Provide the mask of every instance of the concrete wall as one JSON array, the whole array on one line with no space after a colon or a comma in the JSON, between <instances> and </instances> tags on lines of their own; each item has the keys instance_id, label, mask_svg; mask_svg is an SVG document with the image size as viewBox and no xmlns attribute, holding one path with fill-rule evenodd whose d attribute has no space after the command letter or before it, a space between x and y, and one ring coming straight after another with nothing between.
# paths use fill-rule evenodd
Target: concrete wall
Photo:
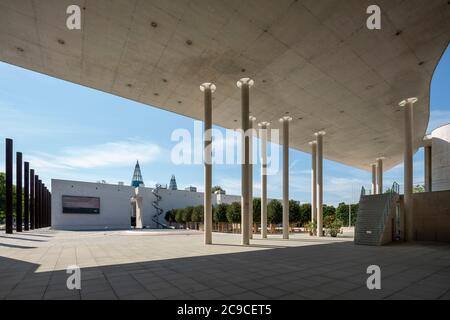
<instances>
[{"instance_id":1,"label":"concrete wall","mask_svg":"<svg viewBox=\"0 0 450 320\"><path fill-rule=\"evenodd\" d=\"M76 230L97 229L117 229L130 228L130 220L131 210L130 199L133 194L133 188L129 186L122 186L92 183L57 180L52 180L52 227L56 229ZM100 214L62 214L62 195L75 196L100 197Z\"/></svg>"},{"instance_id":2,"label":"concrete wall","mask_svg":"<svg viewBox=\"0 0 450 320\"><path fill-rule=\"evenodd\" d=\"M131 222L130 218L132 213L130 199L134 193L133 187L95 183L59 180L52 179L52 227L56 229L75 230L122 229L130 228ZM174 191L175 190L159 189L158 194L162 197L158 205L165 211L159 218L159 223L166 223L165 219L165 213L172 209L184 208L190 206L203 205L204 194L203 193L180 190ZM62 195L74 196L100 197L100 214L62 214ZM156 210L152 204L157 199L153 193L154 188L141 187L139 193L143 198L143 225L152 228L158 227L151 219L156 214ZM212 199L213 206L222 203L240 202L240 196L226 195L215 195Z\"/></svg>"},{"instance_id":3,"label":"concrete wall","mask_svg":"<svg viewBox=\"0 0 450 320\"><path fill-rule=\"evenodd\" d=\"M437 129L432 132L432 191L439 191L450 190L450 123L449 125L443 126Z\"/></svg>"},{"instance_id":4,"label":"concrete wall","mask_svg":"<svg viewBox=\"0 0 450 320\"><path fill-rule=\"evenodd\" d=\"M440 191L442 192L420 193L413 195L416 238L419 241L431 241L450 242L450 191Z\"/></svg>"}]
</instances>

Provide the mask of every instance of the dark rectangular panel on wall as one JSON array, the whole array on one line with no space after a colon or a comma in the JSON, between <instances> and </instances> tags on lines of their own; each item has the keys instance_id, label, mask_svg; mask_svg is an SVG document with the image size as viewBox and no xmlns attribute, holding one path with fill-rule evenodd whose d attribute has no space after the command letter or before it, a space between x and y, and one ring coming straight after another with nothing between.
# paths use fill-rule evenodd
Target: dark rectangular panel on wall
<instances>
[{"instance_id":1,"label":"dark rectangular panel on wall","mask_svg":"<svg viewBox=\"0 0 450 320\"><path fill-rule=\"evenodd\" d=\"M100 214L100 198L96 197L92 197L70 196L66 196L62 195L62 203L63 213L68 214Z\"/></svg>"}]
</instances>

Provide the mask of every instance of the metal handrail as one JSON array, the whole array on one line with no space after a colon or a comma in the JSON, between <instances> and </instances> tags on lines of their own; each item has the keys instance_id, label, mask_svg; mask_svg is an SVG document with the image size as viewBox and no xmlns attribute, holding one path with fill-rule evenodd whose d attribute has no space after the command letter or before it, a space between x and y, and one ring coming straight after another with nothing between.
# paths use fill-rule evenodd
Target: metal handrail
<instances>
[{"instance_id":1,"label":"metal handrail","mask_svg":"<svg viewBox=\"0 0 450 320\"><path fill-rule=\"evenodd\" d=\"M380 229L378 230L383 230L384 227L386 223L387 217L389 216L392 206L392 201L395 195L399 195L400 191L400 187L398 183L394 182L392 186L392 188L387 191L388 196L388 200L386 204L383 212L382 219L380 222Z\"/></svg>"}]
</instances>

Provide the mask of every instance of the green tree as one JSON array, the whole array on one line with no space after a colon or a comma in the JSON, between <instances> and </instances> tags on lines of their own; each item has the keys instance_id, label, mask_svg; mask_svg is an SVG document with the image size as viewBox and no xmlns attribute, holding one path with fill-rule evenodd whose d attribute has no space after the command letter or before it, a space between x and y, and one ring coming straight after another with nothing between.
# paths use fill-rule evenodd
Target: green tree
<instances>
[{"instance_id":1,"label":"green tree","mask_svg":"<svg viewBox=\"0 0 450 320\"><path fill-rule=\"evenodd\" d=\"M194 206L191 217L191 221L197 223L203 222L204 214L204 206L202 205L200 205L195 207Z\"/></svg>"},{"instance_id":2,"label":"green tree","mask_svg":"<svg viewBox=\"0 0 450 320\"><path fill-rule=\"evenodd\" d=\"M229 222L227 218L227 210L229 206L229 205L222 203L215 208L213 218L215 223L225 223Z\"/></svg>"},{"instance_id":3,"label":"green tree","mask_svg":"<svg viewBox=\"0 0 450 320\"><path fill-rule=\"evenodd\" d=\"M259 198L254 198L253 201L253 222L256 223L260 223L261 221L261 199Z\"/></svg>"},{"instance_id":4,"label":"green tree","mask_svg":"<svg viewBox=\"0 0 450 320\"><path fill-rule=\"evenodd\" d=\"M282 222L282 214L283 210L281 202L277 200L273 200L269 202L267 212L268 210L267 215L268 223L271 224L278 224Z\"/></svg>"},{"instance_id":5,"label":"green tree","mask_svg":"<svg viewBox=\"0 0 450 320\"><path fill-rule=\"evenodd\" d=\"M342 221L344 225L348 226L349 222L349 205L345 203L340 203L336 209L336 218Z\"/></svg>"},{"instance_id":6,"label":"green tree","mask_svg":"<svg viewBox=\"0 0 450 320\"><path fill-rule=\"evenodd\" d=\"M300 206L300 224L303 226L311 221L311 211L312 209L311 204L306 203L301 205Z\"/></svg>"},{"instance_id":7,"label":"green tree","mask_svg":"<svg viewBox=\"0 0 450 320\"><path fill-rule=\"evenodd\" d=\"M289 221L290 223L299 224L301 223L300 204L299 202L294 200L290 200L289 203Z\"/></svg>"},{"instance_id":8,"label":"green tree","mask_svg":"<svg viewBox=\"0 0 450 320\"><path fill-rule=\"evenodd\" d=\"M240 223L241 221L241 204L238 202L233 202L227 209L226 215L229 223Z\"/></svg>"},{"instance_id":9,"label":"green tree","mask_svg":"<svg viewBox=\"0 0 450 320\"><path fill-rule=\"evenodd\" d=\"M184 223L187 223L192 222L192 215L194 208L195 207L189 206L183 210L183 216L182 218Z\"/></svg>"},{"instance_id":10,"label":"green tree","mask_svg":"<svg viewBox=\"0 0 450 320\"><path fill-rule=\"evenodd\" d=\"M334 216L336 213L336 208L333 206L329 206L325 204L324 206L323 204L323 216L324 218L328 216Z\"/></svg>"},{"instance_id":11,"label":"green tree","mask_svg":"<svg viewBox=\"0 0 450 320\"><path fill-rule=\"evenodd\" d=\"M175 217L176 213L176 210L172 209L172 210L167 211L165 216L165 220L169 222L170 223L172 223L176 221Z\"/></svg>"},{"instance_id":12,"label":"green tree","mask_svg":"<svg viewBox=\"0 0 450 320\"><path fill-rule=\"evenodd\" d=\"M184 217L184 209L176 209L175 217L175 221L180 224L181 224L185 221L183 219Z\"/></svg>"},{"instance_id":13,"label":"green tree","mask_svg":"<svg viewBox=\"0 0 450 320\"><path fill-rule=\"evenodd\" d=\"M0 220L2 220L5 218L5 214L6 208L5 209L6 201L6 174L1 172L0 173ZM13 185L13 200L12 204L13 212L13 216L16 216L16 187L17 186ZM23 203L24 199L24 195L22 191L22 210L24 206Z\"/></svg>"},{"instance_id":14,"label":"green tree","mask_svg":"<svg viewBox=\"0 0 450 320\"><path fill-rule=\"evenodd\" d=\"M5 215L5 210L6 210L5 206L6 192L6 178L5 173L0 172L0 219L4 219Z\"/></svg>"}]
</instances>

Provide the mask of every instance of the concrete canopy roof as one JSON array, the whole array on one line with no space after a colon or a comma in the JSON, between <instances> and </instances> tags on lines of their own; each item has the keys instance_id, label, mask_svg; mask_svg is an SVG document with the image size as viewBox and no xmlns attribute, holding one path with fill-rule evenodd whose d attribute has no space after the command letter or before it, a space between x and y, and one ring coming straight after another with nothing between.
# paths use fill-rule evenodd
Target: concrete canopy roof
<instances>
[{"instance_id":1,"label":"concrete canopy roof","mask_svg":"<svg viewBox=\"0 0 450 320\"><path fill-rule=\"evenodd\" d=\"M450 7L447 0L369 0L189 0L109 0L1 0L0 5L0 59L9 63L201 120L203 116L203 97L198 86L204 82L214 82L217 86L213 104L213 123L228 128L238 128L240 116L240 93L235 82L243 77L252 77L256 83L251 92L251 111L258 121L269 121L277 128L279 118L287 114L294 118L291 124L291 147L307 152L314 133L320 130L328 132L324 140L324 156L328 159L367 170L377 157L386 156L385 167L389 168L401 162L403 151L403 114L398 104L402 99L414 96L420 99L415 108L415 143L420 146L428 124L430 84L433 72L450 39ZM82 7L82 30L66 29L66 7L76 3ZM366 28L367 6L378 3L382 10L382 30L372 31Z\"/></svg>"}]
</instances>

